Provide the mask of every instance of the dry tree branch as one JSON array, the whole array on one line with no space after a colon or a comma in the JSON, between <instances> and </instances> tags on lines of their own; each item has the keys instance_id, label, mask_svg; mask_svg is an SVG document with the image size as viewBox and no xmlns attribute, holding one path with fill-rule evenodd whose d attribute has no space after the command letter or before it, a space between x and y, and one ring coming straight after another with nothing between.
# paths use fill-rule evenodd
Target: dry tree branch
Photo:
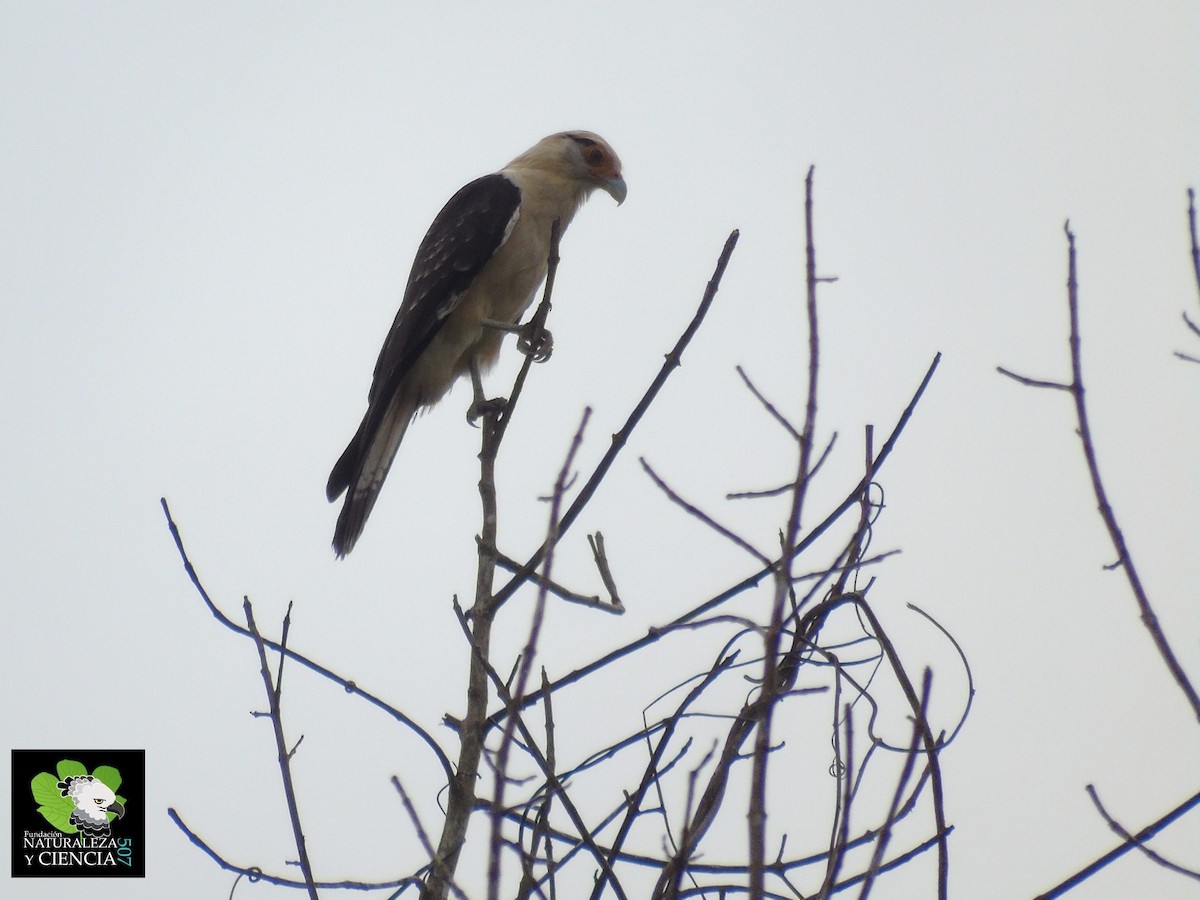
<instances>
[{"instance_id":1,"label":"dry tree branch","mask_svg":"<svg viewBox=\"0 0 1200 900\"><path fill-rule=\"evenodd\" d=\"M1143 585L1101 477L1087 409L1082 371L1081 339L1079 326L1075 239L1068 222L1063 225L1068 244L1068 268L1067 295L1070 324L1069 343L1072 381L1068 384L1036 381L1018 376L1003 368L997 370L1025 385L1054 388L1068 391L1073 397L1078 433L1099 512L1117 554L1116 564L1122 568L1141 613L1142 621L1166 666L1189 704L1195 717L1200 721L1200 696L1179 661L1159 624L1157 616Z\"/></svg>"},{"instance_id":2,"label":"dry tree branch","mask_svg":"<svg viewBox=\"0 0 1200 900\"><path fill-rule=\"evenodd\" d=\"M554 798L554 792L547 790L543 800L538 806L530 844L535 852L539 842L544 842L548 881L550 892L550 900L555 900L557 893L556 868L554 853L554 844L549 833L551 812ZM546 740L546 758L548 768L552 771L557 771L554 719L552 697L547 693L543 702ZM520 900L529 897L538 886L531 873L525 873L517 895ZM547 683L547 676L544 668L541 669L541 679L543 686Z\"/></svg>"},{"instance_id":3,"label":"dry tree branch","mask_svg":"<svg viewBox=\"0 0 1200 900\"><path fill-rule=\"evenodd\" d=\"M574 670L551 683L549 690L557 691L586 678L596 671L645 647L681 626L698 619L737 596L757 586L774 569L774 564L759 570L694 607L665 625L652 628L644 635ZM877 473L893 450L930 383L942 358L939 352L934 357L909 402L899 417L890 434L873 461L872 470ZM840 504L798 542L793 555L798 556L824 534L848 510L860 502L861 493L865 486L861 481L846 496ZM540 701L542 694L541 689L524 698L523 707ZM489 718L489 727L494 727L505 715L507 711L500 709Z\"/></svg>"},{"instance_id":4,"label":"dry tree branch","mask_svg":"<svg viewBox=\"0 0 1200 900\"><path fill-rule=\"evenodd\" d=\"M415 832L422 847L431 860L431 865L437 866L439 862L436 857L436 852L409 796L405 790L398 776L393 775L391 780L394 787L400 796L402 804L414 828ZM451 891L461 900L467 900L465 893L458 887L453 878L443 873Z\"/></svg>"},{"instance_id":5,"label":"dry tree branch","mask_svg":"<svg viewBox=\"0 0 1200 900\"><path fill-rule=\"evenodd\" d=\"M309 896L313 900L319 896L314 882L304 834L301 825L290 765L292 753L288 750L283 730L280 699L283 665L285 657L281 652L277 681L273 686L264 641L257 628L250 599L245 596L243 607L249 631L253 635L259 658L262 678L269 702L269 715L271 719L286 800L300 867ZM290 624L291 603L289 603L283 624L281 646L285 647Z\"/></svg>"},{"instance_id":6,"label":"dry tree branch","mask_svg":"<svg viewBox=\"0 0 1200 900\"><path fill-rule=\"evenodd\" d=\"M1197 231L1194 189L1189 188L1187 192L1188 196L1188 206L1187 213L1191 255L1194 273L1198 291L1200 291L1200 245L1197 240ZM1195 336L1200 337L1200 326L1190 318L1185 309L1182 313L1182 317L1187 327ZM1200 363L1200 358L1176 350L1175 356L1186 361Z\"/></svg>"},{"instance_id":7,"label":"dry tree branch","mask_svg":"<svg viewBox=\"0 0 1200 900\"><path fill-rule=\"evenodd\" d=\"M867 617L871 627L908 702L915 723L920 728L922 741L926 755L932 793L932 800L936 833L940 836L938 842L938 899L945 900L948 896L948 830L945 819L943 787L938 752L944 744L942 737L935 738L925 715L925 707L915 690L894 646L868 603L860 597L855 597L855 604L858 610Z\"/></svg>"},{"instance_id":8,"label":"dry tree branch","mask_svg":"<svg viewBox=\"0 0 1200 900\"><path fill-rule=\"evenodd\" d=\"M749 499L778 496L789 493L793 487L793 482L789 479L787 483L770 488L726 493L726 499L732 500ZM809 474L810 478L815 477L831 454L836 444L838 435L834 431L817 459L811 466Z\"/></svg>"},{"instance_id":9,"label":"dry tree branch","mask_svg":"<svg viewBox=\"0 0 1200 900\"><path fill-rule=\"evenodd\" d=\"M692 839L690 831L694 824L692 816L696 784L700 772L712 758L715 748L711 746L697 765L688 773L686 795L683 818L683 827L676 854L668 865L664 867L664 874L670 871L670 881L665 885L664 898L676 898L679 894L683 878L687 873L687 862L691 849L697 844Z\"/></svg>"},{"instance_id":10,"label":"dry tree branch","mask_svg":"<svg viewBox=\"0 0 1200 900\"><path fill-rule=\"evenodd\" d=\"M471 613L469 636L471 644L467 691L467 711L458 730L460 745L458 762L449 784L446 816L429 880L422 891L422 900L445 900L449 879L453 879L466 837L468 822L476 800L476 781L483 749L488 698L488 676L491 630L500 602L492 592L496 561L498 508L495 478L495 464L500 445L533 359L533 354L527 354L508 400L499 408L494 404L483 404L479 490L482 512L482 525L478 544L475 598ZM551 228L547 275L542 301L531 324L535 329L544 329L545 317L548 313L559 256L560 222L555 219Z\"/></svg>"},{"instance_id":11,"label":"dry tree branch","mask_svg":"<svg viewBox=\"0 0 1200 900\"><path fill-rule=\"evenodd\" d=\"M850 805L853 794L851 788L854 781L853 724L852 703L847 703L841 708L842 716L838 716L839 704L835 699L832 729L835 758L841 788L834 795L834 806L831 824L825 875L821 887L816 896L820 900L827 900L843 863L848 835ZM835 697L840 698L840 679L835 679Z\"/></svg>"},{"instance_id":12,"label":"dry tree branch","mask_svg":"<svg viewBox=\"0 0 1200 900\"><path fill-rule=\"evenodd\" d=\"M796 555L803 509L811 474L810 465L816 425L820 347L817 307L817 281L813 218L813 183L814 167L810 165L805 182L806 272L806 311L808 331L808 383L803 427L800 434L799 454L792 492L792 501L785 527L782 533L780 558L773 570L775 588L769 623L763 638L764 648L763 675L759 699L760 704L752 762L751 789L748 813L749 841L749 896L754 900L762 896L764 888L767 770L774 710L783 684L779 664L785 606L792 593L791 565Z\"/></svg>"},{"instance_id":13,"label":"dry tree branch","mask_svg":"<svg viewBox=\"0 0 1200 900\"><path fill-rule=\"evenodd\" d=\"M1199 791L1157 820L1122 842L1116 847L1046 892L1037 896L1033 900L1055 900L1087 880L1108 865L1131 850L1139 847L1187 812L1200 805L1200 793Z\"/></svg>"},{"instance_id":14,"label":"dry tree branch","mask_svg":"<svg viewBox=\"0 0 1200 900\"><path fill-rule=\"evenodd\" d=\"M691 516L702 522L718 534L731 542L752 556L762 565L771 565L771 560L759 551L748 541L744 539L674 491L657 473L643 457L638 459L643 470L650 478L657 488L665 494L668 498Z\"/></svg>"},{"instance_id":15,"label":"dry tree branch","mask_svg":"<svg viewBox=\"0 0 1200 900\"><path fill-rule=\"evenodd\" d=\"M1193 269L1196 279L1198 292L1200 289L1200 242L1198 244L1195 202L1195 189L1189 188L1187 192L1188 198L1188 205L1187 216L1188 220L1191 254Z\"/></svg>"},{"instance_id":16,"label":"dry tree branch","mask_svg":"<svg viewBox=\"0 0 1200 900\"><path fill-rule=\"evenodd\" d=\"M553 792L559 799L577 831L577 837L572 840L589 851L604 871L608 872L617 895L622 900L626 900L626 896L614 872L610 870L602 850L584 821L582 815L565 790L562 779L551 769L545 755L540 752L532 732L526 725L518 711L513 714L513 718L525 744L524 749L541 771L546 780L546 790ZM472 643L472 653L495 689L499 698L506 708L518 706L510 694L504 681L489 662L478 657L477 647ZM461 628L470 640L471 634L467 616L456 603L455 610Z\"/></svg>"},{"instance_id":17,"label":"dry tree branch","mask_svg":"<svg viewBox=\"0 0 1200 900\"><path fill-rule=\"evenodd\" d=\"M610 864L614 863L624 844L641 809L643 800L652 785L658 785L660 773L660 763L680 721L687 709L715 682L719 675L730 668L736 660L738 654L734 653L718 659L709 670L688 693L672 715L664 722L662 732L651 753L639 785L627 799L626 805L627 811L613 840L609 856ZM603 874L597 881L591 894L591 900L599 900L606 886L607 876ZM650 735L648 729L644 733L648 743Z\"/></svg>"},{"instance_id":18,"label":"dry tree branch","mask_svg":"<svg viewBox=\"0 0 1200 900\"><path fill-rule=\"evenodd\" d=\"M638 424L674 369L681 365L683 352L694 337L715 297L740 233L735 229L726 241L696 313L666 358L659 372L633 410L620 430L613 436L611 445L563 516L560 525L560 536L566 532L590 500ZM531 575L541 561L546 548L542 546L535 552L517 574L500 590L496 592L494 601L497 606L502 605Z\"/></svg>"},{"instance_id":19,"label":"dry tree branch","mask_svg":"<svg viewBox=\"0 0 1200 900\"><path fill-rule=\"evenodd\" d=\"M559 519L562 502L576 455L582 442L592 410L586 407L554 484L540 586L538 591L528 637L520 656L520 663L515 688L508 702L513 704L525 695L543 622L555 551L559 536ZM493 794L493 808L488 875L488 900L499 900L500 860L499 856L502 820L496 811L503 809L508 760L519 715L514 712L507 719L496 758L496 776Z\"/></svg>"},{"instance_id":20,"label":"dry tree branch","mask_svg":"<svg viewBox=\"0 0 1200 900\"><path fill-rule=\"evenodd\" d=\"M747 388L773 419L782 426L792 439L799 443L804 439L801 434L792 424L778 409L755 385L742 366L738 365L735 370Z\"/></svg>"},{"instance_id":21,"label":"dry tree branch","mask_svg":"<svg viewBox=\"0 0 1200 900\"><path fill-rule=\"evenodd\" d=\"M904 793L918 755L921 741L921 726L919 717L912 717L913 731L909 749L905 756L904 764L891 803L875 844L872 857L865 873L859 900L867 900L876 878L880 872L887 846L890 841L893 827L898 818ZM928 709L932 680L932 671L927 667L924 672L921 699L921 711Z\"/></svg>"},{"instance_id":22,"label":"dry tree branch","mask_svg":"<svg viewBox=\"0 0 1200 900\"><path fill-rule=\"evenodd\" d=\"M586 595L575 592L558 583L548 579L541 573L535 571L529 577L529 582L539 588L543 589L567 602L618 615L624 611L598 595ZM498 551L495 555L497 566L511 573L522 572L523 564Z\"/></svg>"},{"instance_id":23,"label":"dry tree branch","mask_svg":"<svg viewBox=\"0 0 1200 900\"><path fill-rule=\"evenodd\" d=\"M1101 801L1094 785L1088 784L1085 789L1100 815L1117 835L1126 841L1133 844L1152 861L1166 869L1193 879L1200 881L1200 872L1192 870L1174 863L1164 858L1133 836L1118 822L1110 815Z\"/></svg>"},{"instance_id":24,"label":"dry tree branch","mask_svg":"<svg viewBox=\"0 0 1200 900\"><path fill-rule=\"evenodd\" d=\"M405 726L419 737L432 752L449 780L452 776L452 766L448 757L431 734L404 713L378 696L358 686L356 682L349 680L293 649L272 640L260 637L264 645L341 687L348 694L360 697ZM208 610L219 623L235 633L254 640L255 636L250 630L232 621L214 602L204 586L184 546L180 530L173 518L166 498L160 498L160 504L177 551L191 583Z\"/></svg>"},{"instance_id":25,"label":"dry tree branch","mask_svg":"<svg viewBox=\"0 0 1200 900\"><path fill-rule=\"evenodd\" d=\"M209 857L219 868L245 876L252 883L259 881L290 888L306 888L305 882L269 873L257 866L241 866L231 862L222 856L184 823L176 810L172 807L167 807L167 815L190 842ZM387 889L401 889L422 884L418 874L397 879L375 882L348 879L337 881L314 881L315 887L319 889L369 891Z\"/></svg>"},{"instance_id":26,"label":"dry tree branch","mask_svg":"<svg viewBox=\"0 0 1200 900\"><path fill-rule=\"evenodd\" d=\"M594 534L588 535L588 542L593 554L593 558L602 582L608 592L611 611L617 614L622 614L625 608L619 597L605 549L603 534L597 530Z\"/></svg>"}]
</instances>

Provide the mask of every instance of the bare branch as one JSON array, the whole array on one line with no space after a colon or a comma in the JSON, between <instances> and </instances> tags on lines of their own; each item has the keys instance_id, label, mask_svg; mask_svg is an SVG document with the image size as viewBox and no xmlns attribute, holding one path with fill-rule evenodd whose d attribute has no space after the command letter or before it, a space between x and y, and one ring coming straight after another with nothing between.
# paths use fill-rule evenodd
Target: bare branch
<instances>
[{"instance_id":1,"label":"bare branch","mask_svg":"<svg viewBox=\"0 0 1200 900\"><path fill-rule=\"evenodd\" d=\"M1108 813L1100 799L1094 785L1088 784L1085 789L1100 814L1105 820L1111 829L1126 841L1136 845L1139 850L1155 863L1171 871L1196 880L1200 880L1200 873L1168 861L1132 835Z\"/></svg>"},{"instance_id":2,"label":"bare branch","mask_svg":"<svg viewBox=\"0 0 1200 900\"><path fill-rule=\"evenodd\" d=\"M677 626L699 619L743 592L756 586L773 571L773 566L763 568L701 603L665 625L649 630L645 636L634 640L576 669L552 683L550 689L556 691L582 680L592 673L653 643ZM874 459L872 470L877 473L892 452L932 379L941 359L940 353L935 356L906 407L901 414L888 438ZM798 543L794 551L796 557L814 543L848 510L857 504L865 485L861 482L848 493L843 501L834 509ZM505 715L505 710L499 710L489 718L489 727L494 727ZM540 701L542 694L538 690L524 699L523 706Z\"/></svg>"},{"instance_id":3,"label":"bare branch","mask_svg":"<svg viewBox=\"0 0 1200 900\"><path fill-rule=\"evenodd\" d=\"M318 896L307 851L305 838L301 824L290 766L291 758L283 731L280 698L283 658L282 653L278 681L273 686L264 643L255 623L252 606L247 596L243 605L248 628L254 638L258 652L261 673L268 699L278 758L293 835L298 854L299 864L309 896L313 900L317 900ZM290 621L291 603L288 608L283 627L284 640L280 643L286 644L286 636Z\"/></svg>"},{"instance_id":4,"label":"bare branch","mask_svg":"<svg viewBox=\"0 0 1200 900\"><path fill-rule=\"evenodd\" d=\"M674 369L680 366L683 352L694 337L715 297L739 236L735 229L727 239L712 276L709 281L697 312L666 358L660 371L627 419L621 430L614 435L610 447L563 516L560 525L560 535L565 533L592 497L643 416ZM536 551L522 568L496 595L495 601L497 606L502 604L525 582L540 563L546 549L544 545Z\"/></svg>"},{"instance_id":5,"label":"bare branch","mask_svg":"<svg viewBox=\"0 0 1200 900\"><path fill-rule=\"evenodd\" d=\"M1195 189L1189 188L1187 192L1188 198L1188 208L1187 213L1192 263L1198 291L1200 293L1200 245L1197 238L1197 227L1195 203ZM1193 330L1197 330L1193 324Z\"/></svg>"},{"instance_id":6,"label":"bare branch","mask_svg":"<svg viewBox=\"0 0 1200 900\"><path fill-rule=\"evenodd\" d=\"M257 639L261 639L264 645L321 676L337 684L348 694L360 697L404 725L421 739L433 753L448 779L452 777L452 766L449 759L432 735L404 713L379 697L304 655L260 635ZM190 581L208 610L220 624L237 634L255 640L255 635L248 629L232 621L216 605L204 587L185 549L179 528L173 519L169 506L165 498L160 498L160 503L176 548Z\"/></svg>"},{"instance_id":7,"label":"bare branch","mask_svg":"<svg viewBox=\"0 0 1200 900\"><path fill-rule=\"evenodd\" d=\"M688 501L684 499L661 478L644 458L639 458L639 462L645 472L659 489L673 502L693 517L699 520L726 539L751 555L761 564L770 566L771 560L748 542Z\"/></svg>"},{"instance_id":8,"label":"bare branch","mask_svg":"<svg viewBox=\"0 0 1200 900\"><path fill-rule=\"evenodd\" d=\"M291 888L306 888L305 882L269 873L257 866L243 866L232 863L218 853L184 823L175 809L169 807L166 814L190 842L204 853L222 869L244 875L252 881L259 881ZM403 888L420 885L421 880L416 874L402 878L375 882L369 882L358 880L318 881L314 882L316 888L331 890L351 890L366 891L393 888Z\"/></svg>"},{"instance_id":9,"label":"bare branch","mask_svg":"<svg viewBox=\"0 0 1200 900\"><path fill-rule=\"evenodd\" d=\"M777 407L769 401L765 397L754 384L741 365L734 368L748 389L770 415L783 427L794 440L798 442L802 440L801 434L782 413L780 413Z\"/></svg>"},{"instance_id":10,"label":"bare branch","mask_svg":"<svg viewBox=\"0 0 1200 900\"><path fill-rule=\"evenodd\" d=\"M1073 385L1054 381L1037 379L1021 375L1001 366L997 366L996 371L1025 386L1044 389L1060 390L1070 392Z\"/></svg>"},{"instance_id":11,"label":"bare branch","mask_svg":"<svg viewBox=\"0 0 1200 900\"><path fill-rule=\"evenodd\" d=\"M1068 225L1064 226L1068 242L1068 304L1070 316L1070 343L1073 395L1079 436L1099 511L1117 554L1117 560L1124 571L1141 613L1142 621L1168 669L1190 705L1196 718L1200 722L1200 696L1178 660L1159 623L1127 545L1100 474L1086 405L1082 371L1081 344L1078 316L1078 289L1076 271L1075 238Z\"/></svg>"},{"instance_id":12,"label":"bare branch","mask_svg":"<svg viewBox=\"0 0 1200 900\"><path fill-rule=\"evenodd\" d=\"M1052 900L1062 896L1129 851L1142 845L1180 817L1200 805L1200 793L1199 791L1157 820L1122 842L1116 847L1048 891L1035 897L1034 900Z\"/></svg>"},{"instance_id":13,"label":"bare branch","mask_svg":"<svg viewBox=\"0 0 1200 900\"><path fill-rule=\"evenodd\" d=\"M602 581L609 594L609 599L613 612L623 613L625 608L620 599L606 553L603 536L599 530L592 535L588 535L589 545L593 553L593 558Z\"/></svg>"},{"instance_id":14,"label":"bare branch","mask_svg":"<svg viewBox=\"0 0 1200 900\"><path fill-rule=\"evenodd\" d=\"M518 718L514 703L525 694L544 618L547 595L546 584L550 583L555 550L558 542L560 509L574 461L591 415L589 406L584 411L554 485L546 540L541 586L538 592L528 637L521 655L515 690L507 700L512 712L506 722L497 756L497 777L494 784L493 811L503 809L508 759ZM498 900L499 894L500 862L499 855L502 819L495 811L492 817L492 834L489 858L488 881L489 900Z\"/></svg>"}]
</instances>

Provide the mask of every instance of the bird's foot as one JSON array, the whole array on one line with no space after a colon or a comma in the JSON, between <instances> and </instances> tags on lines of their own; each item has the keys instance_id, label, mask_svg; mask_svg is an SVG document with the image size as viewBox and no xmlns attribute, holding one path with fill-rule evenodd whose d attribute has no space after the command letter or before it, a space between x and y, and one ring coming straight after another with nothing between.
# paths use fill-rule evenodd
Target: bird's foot
<instances>
[{"instance_id":1,"label":"bird's foot","mask_svg":"<svg viewBox=\"0 0 1200 900\"><path fill-rule=\"evenodd\" d=\"M501 415L507 406L507 399L502 397L488 399L478 399L472 402L466 413L467 422L473 426L477 426L477 421L482 417L490 415Z\"/></svg>"},{"instance_id":2,"label":"bird's foot","mask_svg":"<svg viewBox=\"0 0 1200 900\"><path fill-rule=\"evenodd\" d=\"M538 322L536 317L519 330L517 344L518 350L538 363L547 361L553 353L553 338L551 332Z\"/></svg>"}]
</instances>

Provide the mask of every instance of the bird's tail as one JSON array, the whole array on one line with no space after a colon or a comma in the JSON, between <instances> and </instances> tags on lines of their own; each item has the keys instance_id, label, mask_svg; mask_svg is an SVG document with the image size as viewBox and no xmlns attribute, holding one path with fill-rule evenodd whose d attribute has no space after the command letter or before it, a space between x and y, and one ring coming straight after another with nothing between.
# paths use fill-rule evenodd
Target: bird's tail
<instances>
[{"instance_id":1,"label":"bird's tail","mask_svg":"<svg viewBox=\"0 0 1200 900\"><path fill-rule=\"evenodd\" d=\"M382 419L375 422L369 410L358 430L333 468L327 484L327 498L333 503L344 491L346 496L336 524L332 545L337 556L341 559L352 551L372 510L397 451L416 410L416 405L402 397L396 397Z\"/></svg>"}]
</instances>

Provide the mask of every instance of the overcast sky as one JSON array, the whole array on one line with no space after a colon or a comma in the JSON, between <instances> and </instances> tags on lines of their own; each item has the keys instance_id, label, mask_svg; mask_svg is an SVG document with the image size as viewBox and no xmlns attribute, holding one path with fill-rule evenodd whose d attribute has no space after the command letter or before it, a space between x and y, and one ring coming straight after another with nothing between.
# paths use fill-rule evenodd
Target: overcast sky
<instances>
[{"instance_id":1,"label":"overcast sky","mask_svg":"<svg viewBox=\"0 0 1200 900\"><path fill-rule=\"evenodd\" d=\"M293 855L274 755L253 647L219 626L201 605L176 556L158 501L166 496L209 593L235 619L248 594L265 629L294 601L291 645L402 707L452 747L440 715L462 710L464 647L449 601L473 590L478 434L465 424L466 386L412 427L362 540L349 560L334 560L324 480L361 416L376 354L397 307L415 248L436 211L457 188L558 129L600 132L624 160L628 202L595 195L566 235L553 312L554 358L534 372L501 464L501 524L514 557L537 545L548 491L585 403L595 408L580 465L597 460L691 315L728 232L742 237L705 328L561 558L564 579L592 582L583 531L604 530L629 613L620 618L555 606L541 659L553 677L635 637L754 570L747 556L675 510L641 474L640 455L696 502L767 549L780 522L777 505L725 502L724 493L782 482L792 461L785 438L739 383L735 364L796 419L803 391L803 178L815 164L817 235L823 333L820 433L839 442L810 499L814 522L858 478L863 425L890 428L937 351L944 361L882 478L888 502L871 546L904 551L877 569L872 601L909 647L911 666L938 665L940 727L953 726L963 699L952 656L904 606L915 601L952 631L970 658L979 695L961 737L944 753L953 897L1017 898L1045 890L1116 843L1083 791L1094 782L1112 813L1136 831L1197 790L1200 732L1151 647L1096 513L1066 395L1021 388L994 372L998 363L1041 378L1067 378L1064 219L1078 235L1085 370L1102 472L1163 625L1193 677L1200 678L1200 368L1171 354L1200 351L1179 313L1200 317L1186 236L1186 188L1200 184L1200 8L1189 2L824 3L450 4L0 2L0 420L4 421L0 588L0 743L8 747L137 747L148 751L147 879L88 885L94 898L227 897L231 879L185 840L165 814L169 805L233 861L280 871ZM403 874L416 858L389 776L422 777L413 740L363 704L295 668L286 689L289 732L306 735L297 770L318 875L369 879ZM1195 885L1131 854L1072 897L1195 897ZM1195 868L1200 819L1193 811L1155 845ZM929 897L931 858L872 896ZM588 710L617 733L636 729L641 703ZM62 881L5 881L4 897L61 898ZM649 672L703 668L677 646L659 648ZM633 666L616 674L652 697L666 688ZM503 393L517 363L509 346L488 390ZM499 639L515 647L528 616L527 597ZM285 896L283 889L240 884L235 897Z\"/></svg>"}]
</instances>

